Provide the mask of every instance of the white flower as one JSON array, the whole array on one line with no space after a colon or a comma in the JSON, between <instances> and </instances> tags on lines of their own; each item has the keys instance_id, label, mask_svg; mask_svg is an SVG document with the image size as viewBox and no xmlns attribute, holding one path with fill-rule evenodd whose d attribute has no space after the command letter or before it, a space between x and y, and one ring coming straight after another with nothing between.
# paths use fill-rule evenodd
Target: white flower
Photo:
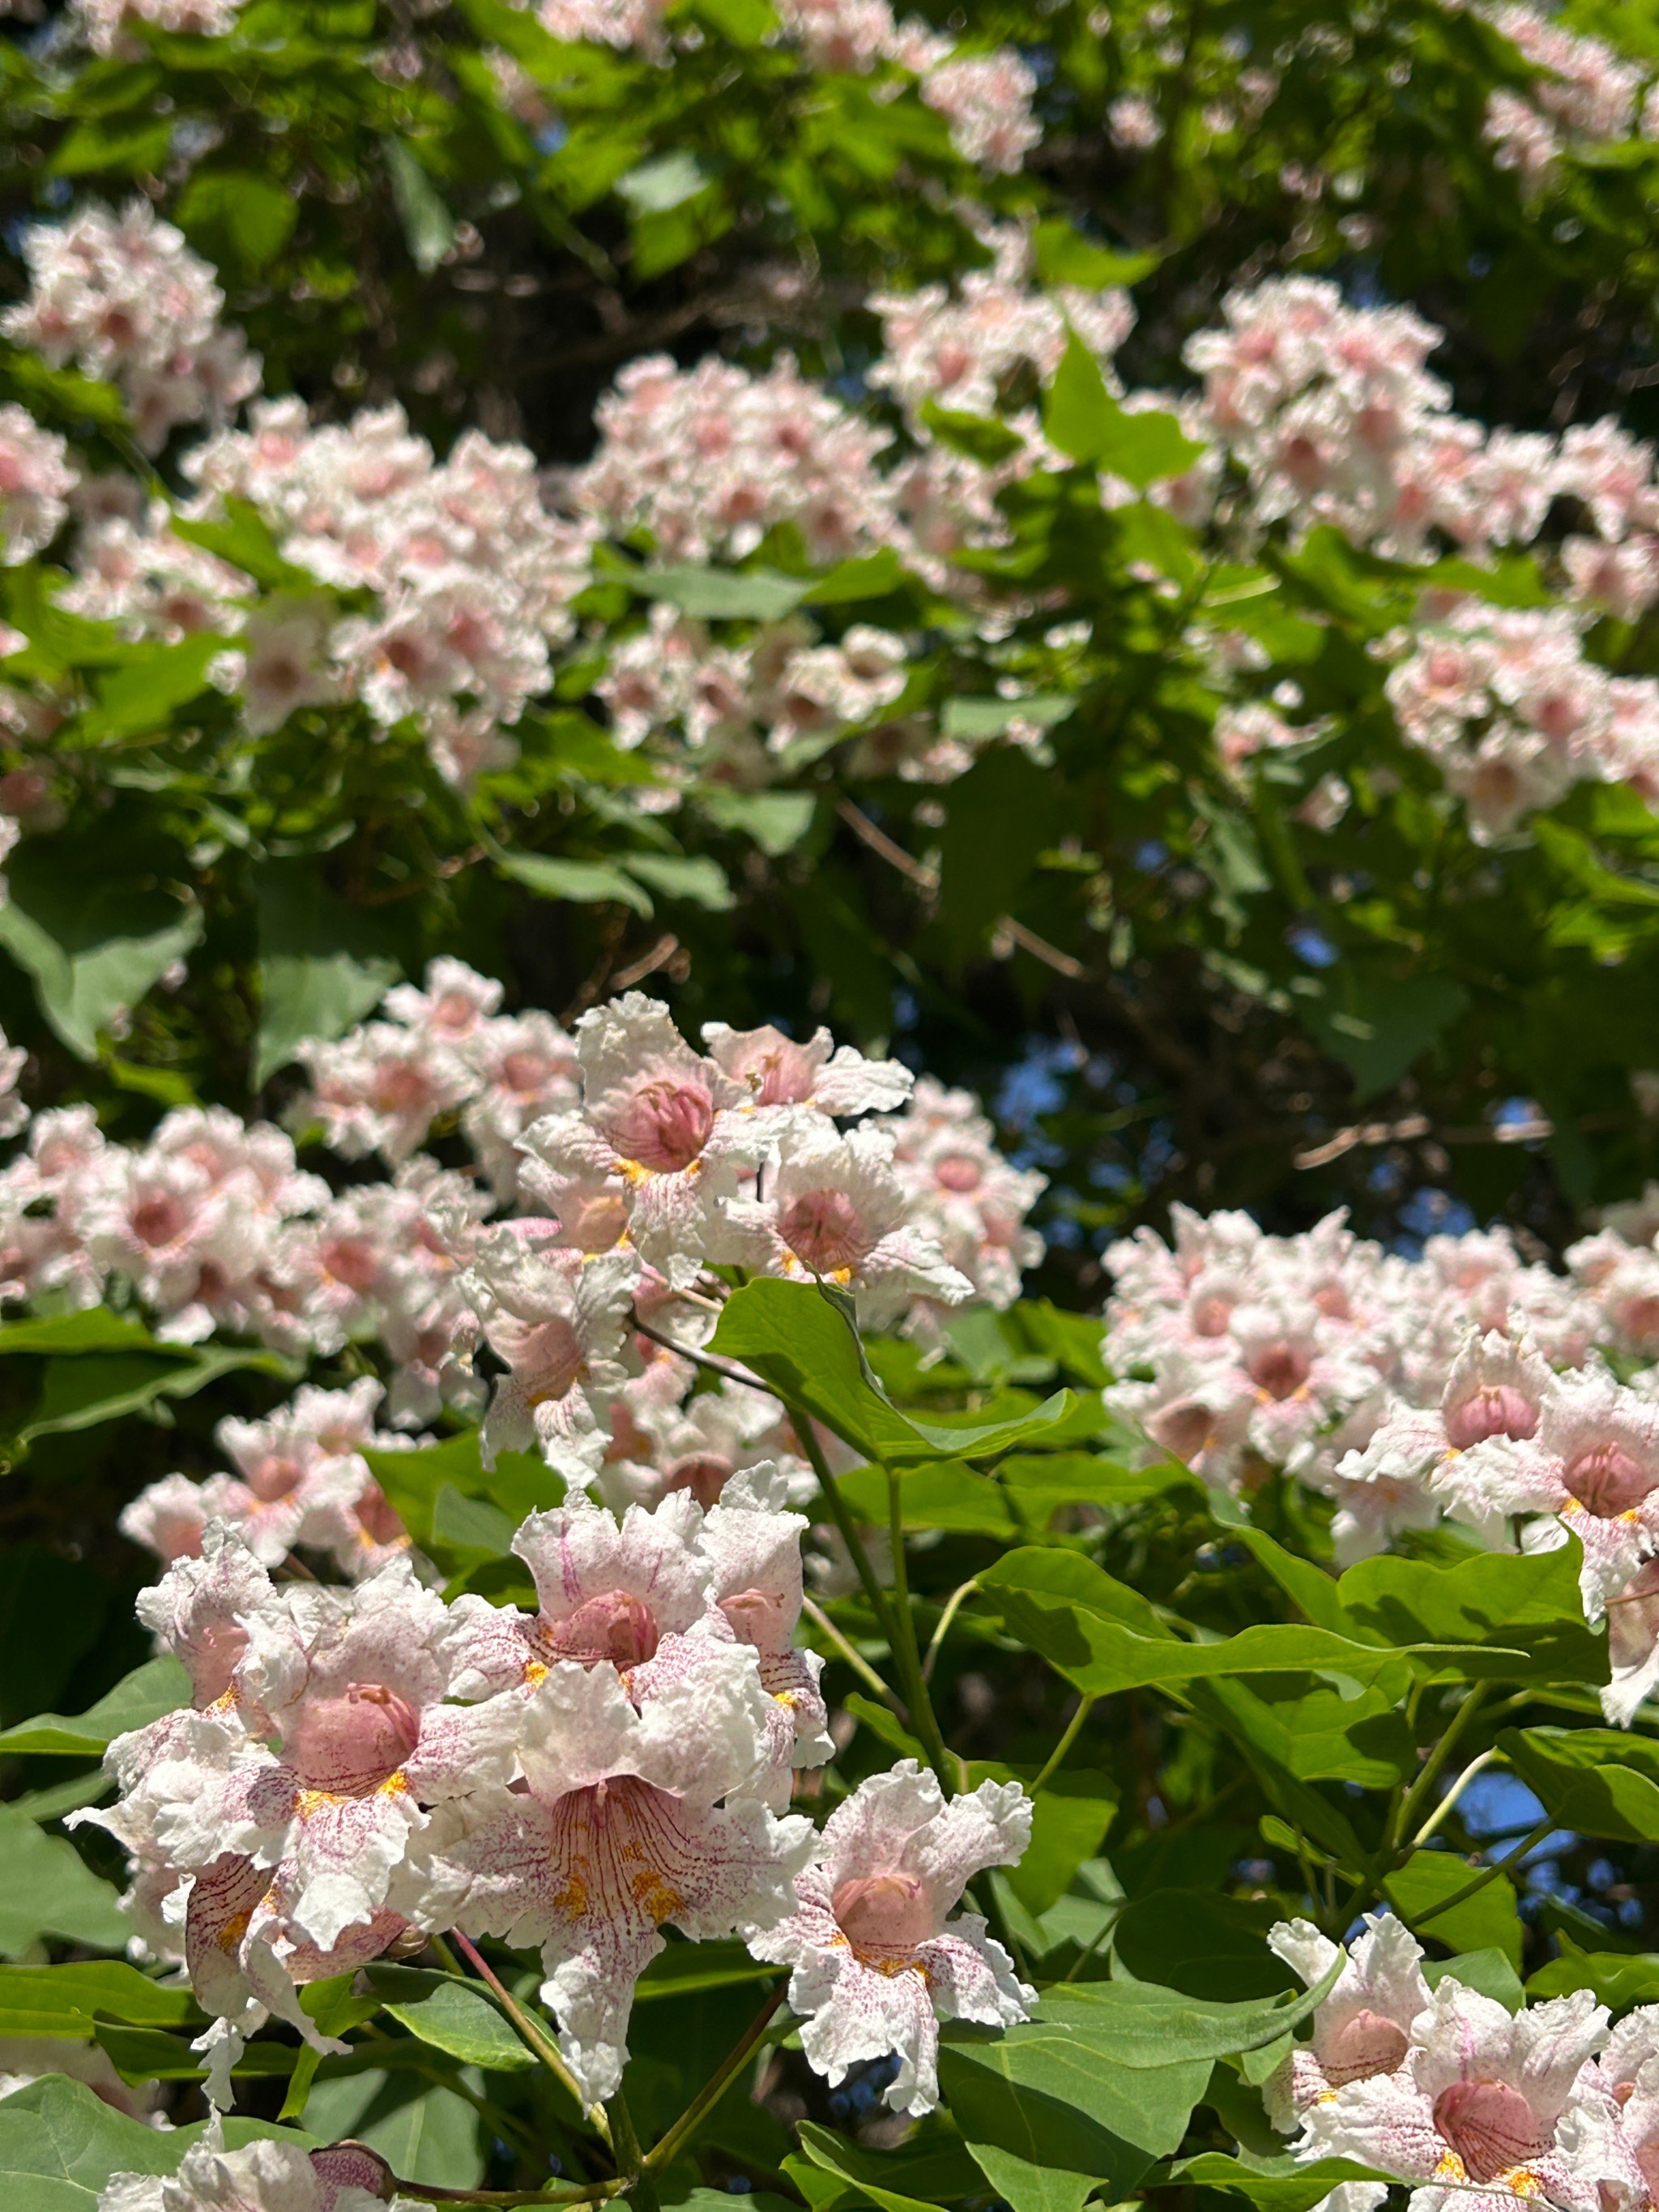
<instances>
[{"instance_id":1,"label":"white flower","mask_svg":"<svg viewBox=\"0 0 1659 2212\"><path fill-rule=\"evenodd\" d=\"M885 2100L894 2110L920 2115L937 2104L938 2019L962 2019L1003 2027L1025 2018L1036 1994L1017 1979L1011 1960L975 1914L948 1917L970 1878L989 1867L1017 1862L1030 1838L1031 1808L1018 1785L988 1783L946 1804L934 1778L908 1759L865 1783L829 1817L810 1868L795 1877L796 1910L781 1925L750 1935L750 1949L757 1958L792 1966L788 2001L802 2019L801 2042L809 2061L833 2086L860 2062L896 2053L902 2063Z\"/></svg>"}]
</instances>

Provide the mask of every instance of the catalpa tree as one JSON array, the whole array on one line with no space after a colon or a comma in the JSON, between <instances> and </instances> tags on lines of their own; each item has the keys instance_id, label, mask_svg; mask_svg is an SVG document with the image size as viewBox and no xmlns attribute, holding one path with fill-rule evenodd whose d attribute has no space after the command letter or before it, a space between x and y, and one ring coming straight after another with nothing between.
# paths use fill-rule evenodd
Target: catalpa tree
<instances>
[{"instance_id":1,"label":"catalpa tree","mask_svg":"<svg viewBox=\"0 0 1659 2212\"><path fill-rule=\"evenodd\" d=\"M1144 2201L1167 2212L1656 2212L1659 2147L1659 23L1635 6L1059 0L896 15L885 0L13 1L0 52L0 2176L23 2212L415 2212L422 2204L1058 2212Z\"/></svg>"}]
</instances>

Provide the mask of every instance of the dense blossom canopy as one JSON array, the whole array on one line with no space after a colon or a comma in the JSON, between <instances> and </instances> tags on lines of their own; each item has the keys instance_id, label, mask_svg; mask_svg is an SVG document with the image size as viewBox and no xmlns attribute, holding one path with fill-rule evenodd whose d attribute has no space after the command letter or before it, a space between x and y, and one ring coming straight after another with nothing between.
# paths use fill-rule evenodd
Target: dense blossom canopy
<instances>
[{"instance_id":1,"label":"dense blossom canopy","mask_svg":"<svg viewBox=\"0 0 1659 2212\"><path fill-rule=\"evenodd\" d=\"M1283 2212L1659 2212L1659 28L1601 0L11 0L0 52L0 2171L24 2212L409 2212L421 2203L849 2208Z\"/></svg>"}]
</instances>

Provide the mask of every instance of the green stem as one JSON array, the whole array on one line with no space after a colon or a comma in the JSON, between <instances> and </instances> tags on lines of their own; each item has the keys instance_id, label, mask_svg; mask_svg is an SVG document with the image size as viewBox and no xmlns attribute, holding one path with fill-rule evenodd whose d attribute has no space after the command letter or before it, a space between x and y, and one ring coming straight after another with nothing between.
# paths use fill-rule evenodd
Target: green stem
<instances>
[{"instance_id":1,"label":"green stem","mask_svg":"<svg viewBox=\"0 0 1659 2212\"><path fill-rule=\"evenodd\" d=\"M896 1714L902 1717L902 1705L896 1695L855 1649L825 1612L809 1596L803 1599L803 1613L865 1684Z\"/></svg>"},{"instance_id":2,"label":"green stem","mask_svg":"<svg viewBox=\"0 0 1659 2212\"><path fill-rule=\"evenodd\" d=\"M1449 1897L1418 1915L1413 1924L1420 1927L1425 1921L1440 1916L1470 1898L1522 1859L1559 1825L1553 1818L1547 1815L1532 1829L1516 1847L1499 1860L1481 1869L1473 1879Z\"/></svg>"},{"instance_id":3,"label":"green stem","mask_svg":"<svg viewBox=\"0 0 1659 2212\"><path fill-rule=\"evenodd\" d=\"M862 1587L889 1647L896 1656L897 1633L893 1611L887 1595L875 1574L851 1514L838 1488L812 1425L811 1416L791 1399L774 1392L787 1413L817 1478L823 1499L848 1551Z\"/></svg>"},{"instance_id":4,"label":"green stem","mask_svg":"<svg viewBox=\"0 0 1659 2212\"><path fill-rule=\"evenodd\" d=\"M1097 1701L1094 1694L1084 1694L1054 1750L1029 1789L1029 1794L1034 1798L1065 1760Z\"/></svg>"},{"instance_id":5,"label":"green stem","mask_svg":"<svg viewBox=\"0 0 1659 2212\"><path fill-rule=\"evenodd\" d=\"M954 1796L957 1783L922 1673L921 1657L909 1600L900 1479L891 1468L884 1469L888 1488L890 1537L893 1560L895 1617L897 1636L893 1652L913 1729L916 1731L946 1798Z\"/></svg>"},{"instance_id":6,"label":"green stem","mask_svg":"<svg viewBox=\"0 0 1659 2212\"><path fill-rule=\"evenodd\" d=\"M568 2205L600 2203L617 2193L618 2185L614 2180L569 2187L553 2186L540 2191L489 2191L449 2189L393 2177L396 2195L435 2204L465 2204L502 2208L542 2205Z\"/></svg>"},{"instance_id":7,"label":"green stem","mask_svg":"<svg viewBox=\"0 0 1659 2212\"><path fill-rule=\"evenodd\" d=\"M643 2160L646 2168L653 2172L668 2164L688 2138L725 2094L730 2083L764 2036L785 1995L787 1984L779 1984L712 2078Z\"/></svg>"},{"instance_id":8,"label":"green stem","mask_svg":"<svg viewBox=\"0 0 1659 2212\"><path fill-rule=\"evenodd\" d=\"M598 2108L590 2108L551 2037L513 1996L471 1942L458 1930L452 1930L453 1940L478 1974L492 1990L522 2039L575 2102L578 2111L592 2118Z\"/></svg>"},{"instance_id":9,"label":"green stem","mask_svg":"<svg viewBox=\"0 0 1659 2212\"><path fill-rule=\"evenodd\" d=\"M605 2104L617 2161L619 2190L638 2212L660 2212L653 2179L647 2170L647 2163L623 2094L620 2088Z\"/></svg>"},{"instance_id":10,"label":"green stem","mask_svg":"<svg viewBox=\"0 0 1659 2212\"><path fill-rule=\"evenodd\" d=\"M930 1683L941 1649L957 1612L969 1597L979 1590L977 1578L971 1578L957 1588L948 1599L931 1638L922 1662L921 1672L923 1681Z\"/></svg>"},{"instance_id":11,"label":"green stem","mask_svg":"<svg viewBox=\"0 0 1659 2212\"><path fill-rule=\"evenodd\" d=\"M1389 1826L1387 1839L1389 1851L1397 1855L1401 1837L1411 1831L1421 1809L1452 1754L1482 1709L1492 1691L1489 1683L1479 1682L1472 1688L1426 1759L1417 1778L1401 1802Z\"/></svg>"}]
</instances>

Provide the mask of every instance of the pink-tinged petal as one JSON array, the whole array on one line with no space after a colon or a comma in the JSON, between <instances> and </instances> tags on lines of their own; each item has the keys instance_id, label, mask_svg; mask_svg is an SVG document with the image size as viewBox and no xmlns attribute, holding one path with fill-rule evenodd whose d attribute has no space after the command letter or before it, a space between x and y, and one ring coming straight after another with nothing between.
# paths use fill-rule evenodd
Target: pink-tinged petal
<instances>
[{"instance_id":1,"label":"pink-tinged petal","mask_svg":"<svg viewBox=\"0 0 1659 2212\"><path fill-rule=\"evenodd\" d=\"M1304 2137L1296 2148L1300 2158L1345 2157L1413 2183L1429 2183L1439 2172L1449 2148L1434 2126L1432 2102L1405 2073L1371 2076L1352 2082L1310 2107L1304 2116Z\"/></svg>"}]
</instances>

